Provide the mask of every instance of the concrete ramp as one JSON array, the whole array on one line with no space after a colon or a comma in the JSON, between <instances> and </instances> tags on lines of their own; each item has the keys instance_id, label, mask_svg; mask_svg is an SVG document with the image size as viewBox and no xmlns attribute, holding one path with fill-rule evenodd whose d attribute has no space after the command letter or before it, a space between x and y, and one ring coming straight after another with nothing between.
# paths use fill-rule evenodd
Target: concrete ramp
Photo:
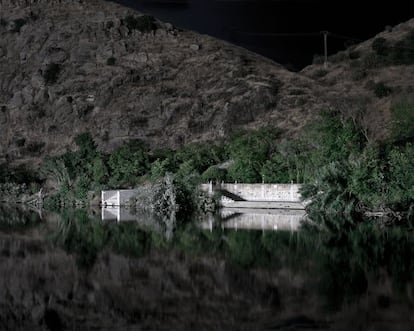
<instances>
[{"instance_id":1,"label":"concrete ramp","mask_svg":"<svg viewBox=\"0 0 414 331\"><path fill-rule=\"evenodd\" d=\"M301 185L297 184L252 184L236 183L232 184L228 183L222 183L214 184L211 183L207 184L202 184L199 188L210 195L217 193L220 194L220 202L222 207L233 208L250 208L273 209L293 209L304 210L305 206L301 200L301 196L299 192Z\"/></svg>"}]
</instances>

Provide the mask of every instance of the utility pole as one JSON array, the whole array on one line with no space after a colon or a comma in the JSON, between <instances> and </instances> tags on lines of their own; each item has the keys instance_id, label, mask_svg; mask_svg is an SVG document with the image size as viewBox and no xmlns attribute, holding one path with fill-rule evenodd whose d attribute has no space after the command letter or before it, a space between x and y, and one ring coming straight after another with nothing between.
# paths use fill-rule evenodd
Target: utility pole
<instances>
[{"instance_id":1,"label":"utility pole","mask_svg":"<svg viewBox=\"0 0 414 331\"><path fill-rule=\"evenodd\" d=\"M328 31L321 31L322 35L323 33L324 39L324 67L326 70L327 66L327 37L329 33Z\"/></svg>"}]
</instances>

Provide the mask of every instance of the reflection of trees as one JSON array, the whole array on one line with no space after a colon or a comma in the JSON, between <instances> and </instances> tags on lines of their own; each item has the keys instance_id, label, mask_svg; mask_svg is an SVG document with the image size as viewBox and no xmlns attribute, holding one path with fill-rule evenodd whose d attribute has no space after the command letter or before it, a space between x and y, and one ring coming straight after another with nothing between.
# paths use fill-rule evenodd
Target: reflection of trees
<instances>
[{"instance_id":1,"label":"reflection of trees","mask_svg":"<svg viewBox=\"0 0 414 331\"><path fill-rule=\"evenodd\" d=\"M40 215L29 208L23 208L19 205L9 204L0 204L0 231L6 231L4 232L13 231L24 231L39 224L41 218Z\"/></svg>"},{"instance_id":2,"label":"reflection of trees","mask_svg":"<svg viewBox=\"0 0 414 331\"><path fill-rule=\"evenodd\" d=\"M107 247L117 253L130 256L139 256L144 253L151 235L139 228L136 223L129 222L119 223L105 223L98 219L90 218L85 210L77 210L75 211L62 211L61 218L57 231L53 234L52 238L54 242L61 246L67 251L76 255L78 262L81 266L87 267L92 265L98 253Z\"/></svg>"},{"instance_id":3,"label":"reflection of trees","mask_svg":"<svg viewBox=\"0 0 414 331\"><path fill-rule=\"evenodd\" d=\"M380 271L390 278L398 295L405 299L406 284L413 281L414 269L414 236L411 228L381 228L367 221L351 224L346 228L326 227L317 229L308 225L299 232L268 231L250 231L215 228L205 231L192 222L177 222L171 238L167 238L162 228L143 227L143 222L126 222L116 223L106 222L90 217L85 210L63 211L59 221L51 234L51 240L66 251L75 255L80 266L91 267L100 251L109 250L119 254L135 257L139 257L148 253L151 248L165 252L180 251L195 257L216 256L221 260L225 258L230 267L244 268L247 272L260 269L269 269L276 273L280 270L286 270L304 280L304 289L316 290L329 307L337 309L347 302L353 302L363 295L367 294L371 284L377 284L380 278ZM11 219L23 218L25 214L21 211L14 213L0 205L0 214ZM338 224L344 221L325 217L319 220L315 220L317 224ZM31 224L36 224L37 214L29 213L34 219L23 224L23 228L31 228Z\"/></svg>"},{"instance_id":4,"label":"reflection of trees","mask_svg":"<svg viewBox=\"0 0 414 331\"><path fill-rule=\"evenodd\" d=\"M176 230L173 245L188 253L203 256L208 252L214 255L225 256L230 263L247 269L256 268L268 268L273 270L284 269L290 270L306 279L307 287L315 288L325 301L327 305L333 309L337 309L347 302L353 302L358 298L367 293L370 282L379 282L380 270L385 271L393 281L395 289L399 289L399 294L404 294L406 284L414 280L414 262L411 258L414 254L414 234L408 229L395 227L387 229L381 228L372 223L366 222L331 232L336 228L323 232L318 229L308 226L297 232L288 232L237 231L226 229L215 228L211 231L205 231L194 226L183 227ZM336 224L344 222L333 219L329 219L325 216L323 220L319 220L319 224Z\"/></svg>"},{"instance_id":5,"label":"reflection of trees","mask_svg":"<svg viewBox=\"0 0 414 331\"><path fill-rule=\"evenodd\" d=\"M412 258L414 251L414 236L411 230L406 228L393 227L384 229L368 221L360 223L346 230L321 234L317 231L310 235L319 235L319 243L315 246L313 259L317 264L320 277L320 289L322 296L326 298L328 304L332 307L338 307L345 302L352 302L367 291L370 282L379 280L381 269L389 275L398 294L402 295L406 284L413 281L414 269L414 262ZM329 220L325 218L318 222L329 223L338 223L338 220Z\"/></svg>"}]
</instances>

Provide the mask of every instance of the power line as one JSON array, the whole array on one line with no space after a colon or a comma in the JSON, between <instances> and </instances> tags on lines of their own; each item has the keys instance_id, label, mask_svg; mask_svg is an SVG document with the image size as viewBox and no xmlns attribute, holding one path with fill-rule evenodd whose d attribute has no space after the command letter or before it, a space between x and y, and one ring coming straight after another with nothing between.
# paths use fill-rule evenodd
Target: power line
<instances>
[{"instance_id":1,"label":"power line","mask_svg":"<svg viewBox=\"0 0 414 331\"><path fill-rule=\"evenodd\" d=\"M236 33L243 35L252 36L263 36L268 37L266 36L273 37L292 37L311 36L317 36L321 34L318 32L308 32L288 33L277 33L257 32L237 31L239 32Z\"/></svg>"}]
</instances>

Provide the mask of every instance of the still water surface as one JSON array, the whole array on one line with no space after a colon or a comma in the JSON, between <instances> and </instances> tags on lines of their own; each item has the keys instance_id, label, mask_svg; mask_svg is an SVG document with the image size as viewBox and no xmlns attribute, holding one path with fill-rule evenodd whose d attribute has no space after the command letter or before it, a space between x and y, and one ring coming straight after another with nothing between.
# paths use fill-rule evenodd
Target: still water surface
<instances>
[{"instance_id":1,"label":"still water surface","mask_svg":"<svg viewBox=\"0 0 414 331\"><path fill-rule=\"evenodd\" d=\"M135 216L135 220L102 219L102 210L67 210L58 212L25 210L8 206L0 206L0 329L11 330L352 330L412 330L414 326L414 309L413 271L414 235L410 229L375 227L369 222L349 227L346 231L319 232L309 226L301 225L302 214L288 211L273 212L263 211L247 214L226 210L221 215L211 216L192 222L184 222L158 219L154 216L128 211Z\"/></svg>"}]
</instances>

